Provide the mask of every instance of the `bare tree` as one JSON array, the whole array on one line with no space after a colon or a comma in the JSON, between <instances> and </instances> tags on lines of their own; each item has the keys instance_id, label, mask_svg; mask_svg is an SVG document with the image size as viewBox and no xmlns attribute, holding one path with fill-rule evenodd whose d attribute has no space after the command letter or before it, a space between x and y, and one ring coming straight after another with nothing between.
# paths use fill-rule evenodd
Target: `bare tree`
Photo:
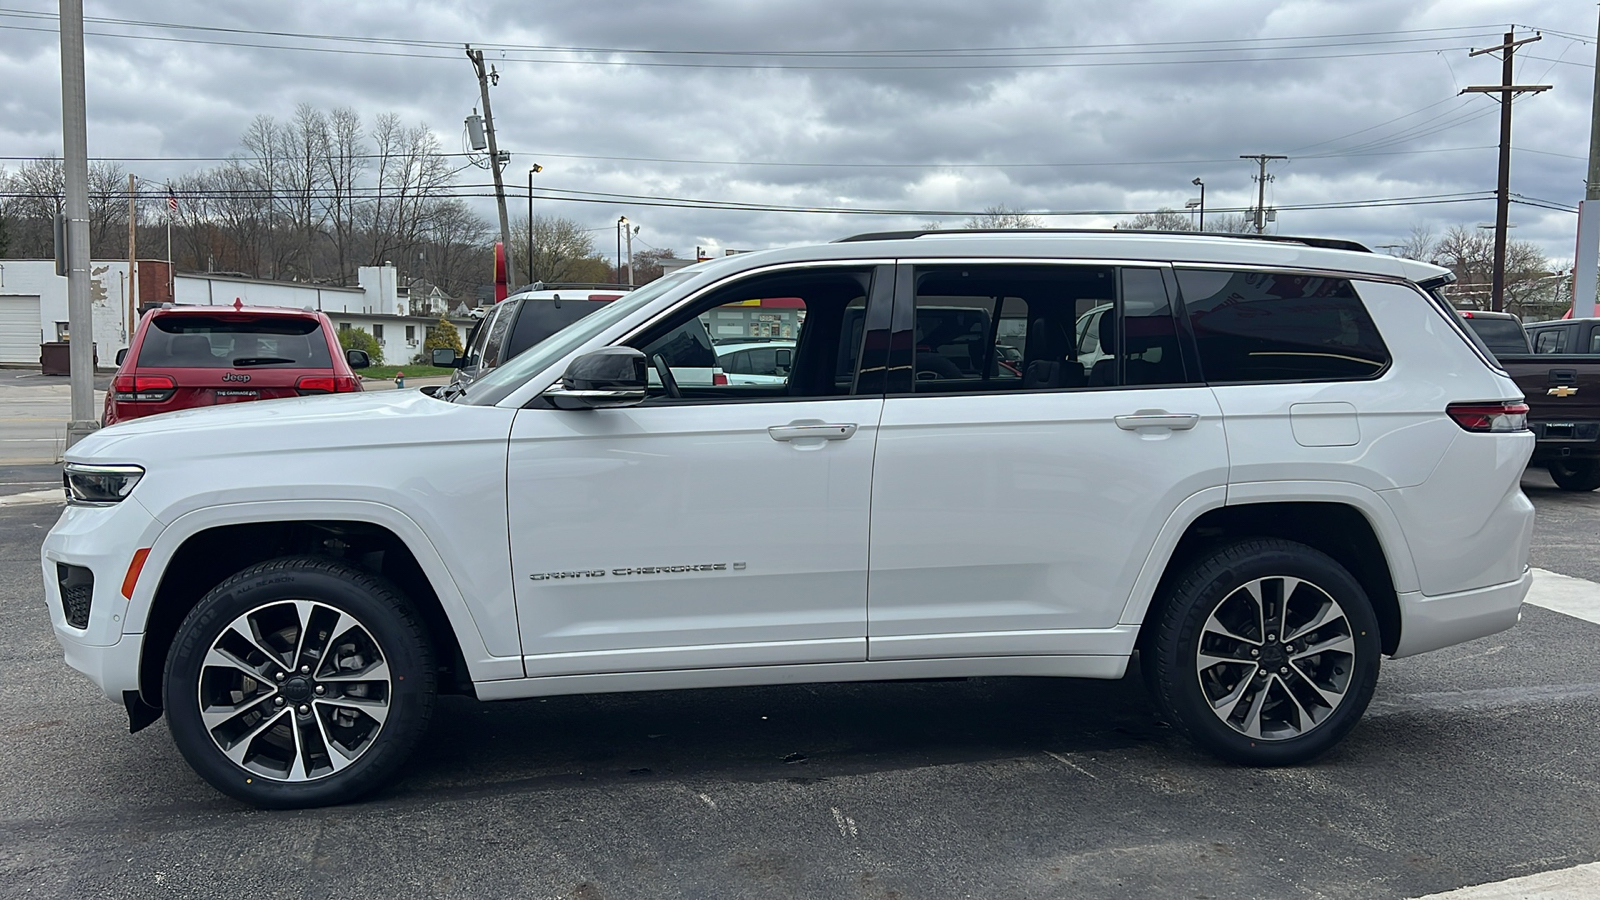
<instances>
[{"instance_id":1,"label":"bare tree","mask_svg":"<svg viewBox=\"0 0 1600 900\"><path fill-rule=\"evenodd\" d=\"M1001 204L987 207L983 214L971 217L965 221L964 228L994 230L1036 228L1043 227L1042 219Z\"/></svg>"},{"instance_id":2,"label":"bare tree","mask_svg":"<svg viewBox=\"0 0 1600 900\"><path fill-rule=\"evenodd\" d=\"M351 265L361 204L357 194L358 185L364 176L367 168L365 137L359 114L349 107L339 107L328 115L322 158L325 173L325 190L322 196L323 211L330 226L334 255L335 283L342 285L348 284L353 273Z\"/></svg>"},{"instance_id":3,"label":"bare tree","mask_svg":"<svg viewBox=\"0 0 1600 900\"><path fill-rule=\"evenodd\" d=\"M1492 301L1493 263L1493 235L1487 231L1455 225L1434 246L1430 255L1433 261L1452 270L1458 282L1448 288L1447 295L1457 307L1487 309ZM1506 247L1504 300L1506 311L1522 315L1538 316L1547 300L1542 299L1549 282L1558 276L1551 272L1551 264L1535 244L1524 240L1510 240Z\"/></svg>"},{"instance_id":4,"label":"bare tree","mask_svg":"<svg viewBox=\"0 0 1600 900\"><path fill-rule=\"evenodd\" d=\"M371 245L370 264L377 265L396 257L409 258L423 239L431 212L444 188L450 184L452 174L441 156L437 139L425 124L405 128L396 114L379 115L373 129L376 158L376 180L374 201L368 208Z\"/></svg>"},{"instance_id":5,"label":"bare tree","mask_svg":"<svg viewBox=\"0 0 1600 900\"><path fill-rule=\"evenodd\" d=\"M284 158L280 170L282 184L273 191L285 209L285 221L290 233L285 235L284 274L313 280L316 274L315 245L325 220L325 206L322 199L327 187L326 149L329 141L329 123L323 113L306 103L296 106L294 118L277 130L277 144Z\"/></svg>"},{"instance_id":6,"label":"bare tree","mask_svg":"<svg viewBox=\"0 0 1600 900\"><path fill-rule=\"evenodd\" d=\"M1173 209L1163 207L1152 213L1143 213L1117 223L1116 228L1120 230L1147 231L1193 231L1197 230L1194 222L1188 214L1179 212Z\"/></svg>"},{"instance_id":7,"label":"bare tree","mask_svg":"<svg viewBox=\"0 0 1600 900\"><path fill-rule=\"evenodd\" d=\"M540 215L535 218L533 234L534 244L531 266L534 281L549 283L598 282L612 279L611 267L596 249L593 233L574 220L565 217ZM527 218L523 217L513 220L512 239L518 249L527 247Z\"/></svg>"}]
</instances>

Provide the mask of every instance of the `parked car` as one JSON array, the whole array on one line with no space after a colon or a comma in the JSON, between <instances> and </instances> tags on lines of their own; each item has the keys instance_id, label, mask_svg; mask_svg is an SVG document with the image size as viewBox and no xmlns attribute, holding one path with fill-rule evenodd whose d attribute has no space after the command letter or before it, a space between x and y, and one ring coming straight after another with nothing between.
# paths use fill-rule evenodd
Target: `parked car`
<instances>
[{"instance_id":1,"label":"parked car","mask_svg":"<svg viewBox=\"0 0 1600 900\"><path fill-rule=\"evenodd\" d=\"M1585 493L1600 488L1600 328L1600 319L1570 319L1537 323L1524 327L1514 315L1470 310L1461 315L1523 392L1529 407L1528 424L1537 441L1530 464L1545 467L1559 489Z\"/></svg>"},{"instance_id":2,"label":"parked car","mask_svg":"<svg viewBox=\"0 0 1600 900\"><path fill-rule=\"evenodd\" d=\"M397 391L188 411L154 421L126 421L85 437L66 452L67 508L42 545L45 605L67 660L127 709L133 731L162 715L181 754L215 788L260 807L299 807L349 801L393 780L425 731L439 692L502 700L577 693L984 676L1121 678L1136 658L1162 718L1220 758L1252 765L1297 764L1329 749L1354 727L1374 694L1382 655L1406 657L1511 628L1528 588L1533 509L1518 480L1534 446L1520 390L1435 291L1448 271L1315 239L1096 233L917 232L742 254L692 265L614 301L446 396ZM750 297L792 297L793 363L781 383L693 384L670 376L682 341L700 348L704 318L751 321ZM1001 331L1025 349L1020 378L992 364ZM1092 362L1073 339L1077 323L1100 306Z\"/></svg>"},{"instance_id":3,"label":"parked car","mask_svg":"<svg viewBox=\"0 0 1600 900\"><path fill-rule=\"evenodd\" d=\"M129 348L118 352L116 372L104 402L103 424L196 407L316 394L357 392L363 389L353 370L371 363L365 351L341 349L329 318L321 311L239 306L167 306L144 313Z\"/></svg>"},{"instance_id":4,"label":"parked car","mask_svg":"<svg viewBox=\"0 0 1600 900\"><path fill-rule=\"evenodd\" d=\"M1518 317L1510 313L1474 310L1468 310L1461 313L1468 326L1496 356L1503 354L1526 354L1532 352L1529 342L1529 337Z\"/></svg>"},{"instance_id":5,"label":"parked car","mask_svg":"<svg viewBox=\"0 0 1600 900\"><path fill-rule=\"evenodd\" d=\"M561 287L548 289L526 290L510 296L489 309L468 333L464 353L458 356L436 358L433 364L454 369L450 383L460 389L476 378L518 355L572 323L603 308L626 293L626 288Z\"/></svg>"},{"instance_id":6,"label":"parked car","mask_svg":"<svg viewBox=\"0 0 1600 900\"><path fill-rule=\"evenodd\" d=\"M1538 354L1563 354L1600 355L1600 318L1571 318L1530 324L1526 326L1527 340L1532 344L1531 352Z\"/></svg>"},{"instance_id":7,"label":"parked car","mask_svg":"<svg viewBox=\"0 0 1600 900\"><path fill-rule=\"evenodd\" d=\"M765 342L718 343L714 348L717 355L717 364L725 375L729 384L779 384L785 382L791 367L795 345L793 341L763 341Z\"/></svg>"}]
</instances>

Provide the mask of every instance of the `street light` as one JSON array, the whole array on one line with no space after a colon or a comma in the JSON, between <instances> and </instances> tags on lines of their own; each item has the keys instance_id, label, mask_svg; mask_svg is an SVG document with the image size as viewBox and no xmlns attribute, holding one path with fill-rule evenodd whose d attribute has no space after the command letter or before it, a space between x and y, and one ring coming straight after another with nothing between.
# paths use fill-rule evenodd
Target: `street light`
<instances>
[{"instance_id":1,"label":"street light","mask_svg":"<svg viewBox=\"0 0 1600 900\"><path fill-rule=\"evenodd\" d=\"M1204 208L1205 186L1201 178L1197 177L1192 180L1192 184L1200 187L1200 196L1195 203L1199 209L1199 231L1204 232Z\"/></svg>"},{"instance_id":2,"label":"street light","mask_svg":"<svg viewBox=\"0 0 1600 900\"><path fill-rule=\"evenodd\" d=\"M528 283L533 283L534 279L533 263L534 237L534 175L542 170L542 165L535 164L530 167L528 174L528 233L526 267Z\"/></svg>"}]
</instances>

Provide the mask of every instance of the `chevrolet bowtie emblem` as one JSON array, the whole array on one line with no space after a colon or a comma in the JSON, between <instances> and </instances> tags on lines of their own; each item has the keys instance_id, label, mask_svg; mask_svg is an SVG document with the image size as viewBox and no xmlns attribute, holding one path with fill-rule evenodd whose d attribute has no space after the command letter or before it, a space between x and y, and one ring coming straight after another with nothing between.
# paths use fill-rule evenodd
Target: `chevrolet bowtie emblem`
<instances>
[{"instance_id":1,"label":"chevrolet bowtie emblem","mask_svg":"<svg viewBox=\"0 0 1600 900\"><path fill-rule=\"evenodd\" d=\"M1552 387L1547 390L1547 395L1562 398L1572 396L1578 393L1578 388L1562 385L1563 386Z\"/></svg>"}]
</instances>

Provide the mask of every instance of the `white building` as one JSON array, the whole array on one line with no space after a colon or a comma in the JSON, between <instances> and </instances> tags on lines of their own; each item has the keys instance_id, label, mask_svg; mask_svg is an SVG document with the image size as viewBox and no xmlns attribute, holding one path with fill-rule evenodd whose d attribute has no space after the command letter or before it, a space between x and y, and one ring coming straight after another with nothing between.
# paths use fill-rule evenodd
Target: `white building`
<instances>
[{"instance_id":1,"label":"white building","mask_svg":"<svg viewBox=\"0 0 1600 900\"><path fill-rule=\"evenodd\" d=\"M474 321L463 308L449 309L449 300L436 287L425 296L412 298L391 265L358 269L359 287L345 288L213 274L179 274L170 280L171 295L178 304L231 306L237 301L246 306L271 306L324 311L339 329L353 328L367 331L379 340L386 364L407 365L420 354L426 335L446 312L462 339ZM41 343L68 339L67 278L56 275L53 260L10 260L0 263L0 365L38 366ZM109 367L118 350L127 347L131 324L127 260L93 262L90 267L94 341L101 367ZM164 261L140 261L141 294L135 298L141 305L168 301L168 267Z\"/></svg>"}]
</instances>

